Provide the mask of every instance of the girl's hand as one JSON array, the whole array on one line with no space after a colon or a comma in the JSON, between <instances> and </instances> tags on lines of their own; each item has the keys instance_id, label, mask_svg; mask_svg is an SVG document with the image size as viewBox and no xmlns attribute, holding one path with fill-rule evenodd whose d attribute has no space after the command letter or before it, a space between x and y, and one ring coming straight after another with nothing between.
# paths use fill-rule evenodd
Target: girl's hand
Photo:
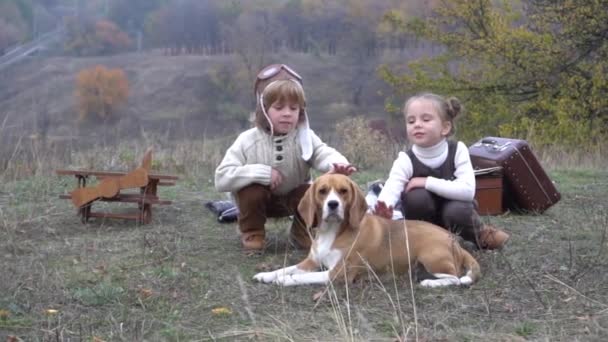
<instances>
[{"instance_id":1,"label":"girl's hand","mask_svg":"<svg viewBox=\"0 0 608 342\"><path fill-rule=\"evenodd\" d=\"M275 190L283 181L283 176L281 172L273 168L272 167L271 173L270 188L271 190Z\"/></svg>"},{"instance_id":2,"label":"girl's hand","mask_svg":"<svg viewBox=\"0 0 608 342\"><path fill-rule=\"evenodd\" d=\"M349 164L342 164L334 163L333 165L332 163L332 168L328 173L342 174L348 176L357 171L357 169L353 166Z\"/></svg>"},{"instance_id":3,"label":"girl's hand","mask_svg":"<svg viewBox=\"0 0 608 342\"><path fill-rule=\"evenodd\" d=\"M405 192L409 192L410 191L417 188L422 188L424 189L426 185L426 177L415 177L410 179L406 186L405 191Z\"/></svg>"},{"instance_id":4,"label":"girl's hand","mask_svg":"<svg viewBox=\"0 0 608 342\"><path fill-rule=\"evenodd\" d=\"M382 201L377 201L377 202L374 209L374 214L381 217L389 219L392 219L393 215L393 206L388 206Z\"/></svg>"}]
</instances>

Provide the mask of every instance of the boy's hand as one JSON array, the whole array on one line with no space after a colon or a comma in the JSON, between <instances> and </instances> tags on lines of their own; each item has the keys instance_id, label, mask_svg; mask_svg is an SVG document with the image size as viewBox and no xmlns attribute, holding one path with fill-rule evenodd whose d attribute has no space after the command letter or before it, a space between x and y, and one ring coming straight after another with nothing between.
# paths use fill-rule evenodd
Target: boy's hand
<instances>
[{"instance_id":1,"label":"boy's hand","mask_svg":"<svg viewBox=\"0 0 608 342\"><path fill-rule=\"evenodd\" d=\"M377 201L377 202L374 209L374 213L375 215L389 219L392 219L393 215L393 206L388 206L382 201Z\"/></svg>"},{"instance_id":2,"label":"boy's hand","mask_svg":"<svg viewBox=\"0 0 608 342\"><path fill-rule=\"evenodd\" d=\"M328 173L342 174L348 176L357 171L357 169L353 166L349 164L344 164L332 163L332 168Z\"/></svg>"},{"instance_id":3,"label":"boy's hand","mask_svg":"<svg viewBox=\"0 0 608 342\"><path fill-rule=\"evenodd\" d=\"M410 191L417 188L422 188L424 189L426 185L426 177L415 177L410 179L406 186L405 191L405 192L409 192Z\"/></svg>"},{"instance_id":4,"label":"boy's hand","mask_svg":"<svg viewBox=\"0 0 608 342\"><path fill-rule=\"evenodd\" d=\"M272 167L271 173L270 188L271 190L275 190L283 181L283 176L281 172L273 168Z\"/></svg>"}]
</instances>

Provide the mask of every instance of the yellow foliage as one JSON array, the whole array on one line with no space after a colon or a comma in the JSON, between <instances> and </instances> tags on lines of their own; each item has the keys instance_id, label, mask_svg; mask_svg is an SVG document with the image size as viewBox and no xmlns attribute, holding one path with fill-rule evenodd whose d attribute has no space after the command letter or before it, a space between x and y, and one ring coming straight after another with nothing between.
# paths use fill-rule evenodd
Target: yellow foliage
<instances>
[{"instance_id":1,"label":"yellow foliage","mask_svg":"<svg viewBox=\"0 0 608 342\"><path fill-rule=\"evenodd\" d=\"M131 43L129 36L125 32L121 31L117 25L110 21L105 20L101 20L95 23L95 34L98 40L102 43L107 46L106 49L111 51L116 50L116 51L124 49L128 47Z\"/></svg>"},{"instance_id":2,"label":"yellow foliage","mask_svg":"<svg viewBox=\"0 0 608 342\"><path fill-rule=\"evenodd\" d=\"M386 165L390 165L396 154L394 152L395 146L386 135L376 130L370 128L366 119L361 117L350 118L342 121L336 125L336 131L341 141L341 145L340 152L343 153L349 162L361 170L368 169L386 169Z\"/></svg>"},{"instance_id":3,"label":"yellow foliage","mask_svg":"<svg viewBox=\"0 0 608 342\"><path fill-rule=\"evenodd\" d=\"M83 70L79 72L76 78L76 88L75 93L79 114L79 119L84 120L93 116L104 121L110 119L118 106L126 102L129 92L129 86L127 77L122 69L109 69L104 66L99 65L92 68Z\"/></svg>"},{"instance_id":4,"label":"yellow foliage","mask_svg":"<svg viewBox=\"0 0 608 342\"><path fill-rule=\"evenodd\" d=\"M467 113L459 128L459 139L471 142L488 135L500 135L527 139L535 145L592 146L603 143L608 135L608 78L608 65L606 55L608 40L599 38L608 30L608 1L579 2L575 1L534 1L524 6L517 2L482 0L477 1L457 0L443 0L430 18L412 20L403 26L397 16L386 16L387 23L382 28L385 35L409 32L445 48L444 52L434 56L419 59L408 64L409 70L400 76L384 67L380 68L381 77L394 87L396 93L405 96L421 91L430 91L445 95L456 96L464 101Z\"/></svg>"}]
</instances>

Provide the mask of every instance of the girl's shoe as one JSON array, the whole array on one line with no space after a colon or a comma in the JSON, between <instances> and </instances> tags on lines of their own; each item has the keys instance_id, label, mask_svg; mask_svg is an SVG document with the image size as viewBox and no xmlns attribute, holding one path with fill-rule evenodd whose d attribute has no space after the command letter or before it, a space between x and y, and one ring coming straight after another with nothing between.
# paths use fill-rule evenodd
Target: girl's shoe
<instances>
[{"instance_id":1,"label":"girl's shoe","mask_svg":"<svg viewBox=\"0 0 608 342\"><path fill-rule=\"evenodd\" d=\"M499 229L492 225L485 225L482 229L479 234L479 243L480 248L489 250L500 249L509 241L510 235L502 230Z\"/></svg>"}]
</instances>

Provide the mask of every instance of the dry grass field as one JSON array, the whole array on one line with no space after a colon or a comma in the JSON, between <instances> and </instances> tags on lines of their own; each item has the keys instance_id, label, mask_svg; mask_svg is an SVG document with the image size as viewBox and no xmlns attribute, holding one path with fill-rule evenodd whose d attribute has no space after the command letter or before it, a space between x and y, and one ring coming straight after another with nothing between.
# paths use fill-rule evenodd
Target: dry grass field
<instances>
[{"instance_id":1,"label":"dry grass field","mask_svg":"<svg viewBox=\"0 0 608 342\"><path fill-rule=\"evenodd\" d=\"M477 252L483 274L482 280L468 288L426 289L410 282L409 276L375 278L372 274L350 286L309 286L286 288L256 283L251 277L260 270L296 263L305 254L287 245L288 220L269 221L268 247L263 254L247 255L241 251L235 225L218 223L214 215L203 206L206 201L226 198L213 189L213 170L226 145L209 141L157 146L153 166L159 172L180 174L177 186L161 188L160 196L173 201L172 205L155 207L152 225L139 225L131 221L95 219L82 225L69 201L58 199L58 195L72 190L76 180L54 175L53 169L70 167L127 170L136 165L146 143L125 143L112 147L100 147L92 151L72 149L58 151L28 146L16 155L6 154L0 185L0 340L31 341L373 341L601 341L608 335L608 172L597 164L586 167L554 162L560 158L542 155L563 197L561 201L542 215L507 213L499 217L483 217L513 234L509 245L500 252ZM360 172L354 177L363 189L368 181L384 176L385 170ZM122 210L128 206L94 204L99 209Z\"/></svg>"}]
</instances>

